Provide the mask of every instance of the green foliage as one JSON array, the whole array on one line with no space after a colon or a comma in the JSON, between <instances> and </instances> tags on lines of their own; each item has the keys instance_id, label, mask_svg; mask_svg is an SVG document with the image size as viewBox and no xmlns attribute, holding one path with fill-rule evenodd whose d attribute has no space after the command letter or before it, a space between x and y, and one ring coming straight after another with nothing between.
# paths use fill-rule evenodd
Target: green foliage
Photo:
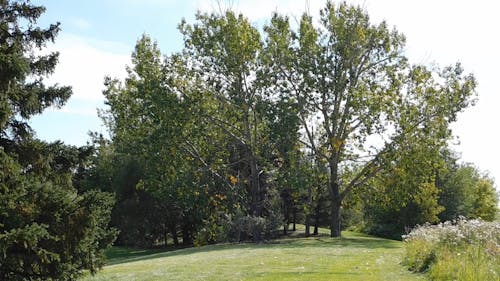
<instances>
[{"instance_id":1,"label":"green foliage","mask_svg":"<svg viewBox=\"0 0 500 281\"><path fill-rule=\"evenodd\" d=\"M64 172L46 168L45 173L55 178L49 180L38 171L22 172L20 165L2 151L1 156L3 163L2 167L9 168L8 173L2 173L2 181L0 215L2 234L0 234L0 265L0 278L7 280L74 280L85 268L95 273L104 263L103 250L110 246L117 233L107 227L110 219L110 212L114 202L113 195L101 192L91 191L80 194L72 187L72 183L62 180L69 177L70 170L75 166L71 165ZM60 167L63 163L54 160L48 161L47 165ZM46 151L39 153L50 158L56 156Z\"/></svg>"},{"instance_id":2,"label":"green foliage","mask_svg":"<svg viewBox=\"0 0 500 281\"><path fill-rule=\"evenodd\" d=\"M345 199L342 206L343 209L341 215L341 228L352 231L369 233L366 226L367 222L365 214L365 205L359 194L354 194ZM391 236L386 236L380 235L380 237L389 237Z\"/></svg>"},{"instance_id":3,"label":"green foliage","mask_svg":"<svg viewBox=\"0 0 500 281\"><path fill-rule=\"evenodd\" d=\"M471 218L482 218L489 221L493 221L497 210L497 196L492 180L481 174L474 166L466 165L457 165L457 161L448 148L444 147L440 149L433 147L429 143L423 146L416 145L407 148L405 153L388 167L385 172L379 174L371 181L369 187L364 188L360 193L355 195L361 199L365 215L365 231L376 235L398 239L410 229L419 224L430 223L456 219L460 217Z\"/></svg>"},{"instance_id":4,"label":"green foliage","mask_svg":"<svg viewBox=\"0 0 500 281\"><path fill-rule=\"evenodd\" d=\"M361 195L363 199L367 223L365 230L372 234L395 239L401 239L401 235L418 224L439 222L438 215L444 208L438 204L440 190L436 184L436 175L445 168L445 164L438 149L427 144L421 145L415 144L410 147L406 147L406 151L400 154L399 158L394 160L391 166L386 167L386 171L374 177L369 186L362 191Z\"/></svg>"},{"instance_id":5,"label":"green foliage","mask_svg":"<svg viewBox=\"0 0 500 281\"><path fill-rule=\"evenodd\" d=\"M204 100L193 88L189 87L189 74L184 72L184 62L181 57L175 55L162 60L159 49L151 39L145 35L138 41L132 57L133 67L128 69L129 76L123 84L116 80L107 79L105 95L109 109L100 113L108 126L113 139L108 149L110 153L101 155L103 163L114 163L101 168L111 175L105 186L118 193L118 203L114 211L114 224L123 230L119 242L126 245L151 246L161 243L166 244L168 240L168 233L176 245L178 232L182 232L183 244L191 244L194 235L204 220L208 220L209 215L208 208L213 207L217 210L217 206L229 196L221 196L219 182L227 180L217 172L212 172L212 167L205 161L207 154L217 158L218 154L209 154L211 148L200 135L202 124L197 114L203 111Z\"/></svg>"},{"instance_id":6,"label":"green foliage","mask_svg":"<svg viewBox=\"0 0 500 281\"><path fill-rule=\"evenodd\" d=\"M480 218L487 221L491 221L495 220L496 213L498 212L498 195L495 188L492 180L488 178L480 178L476 185L476 188L473 195L473 210L469 218Z\"/></svg>"},{"instance_id":7,"label":"green foliage","mask_svg":"<svg viewBox=\"0 0 500 281\"><path fill-rule=\"evenodd\" d=\"M261 85L253 77L259 72L258 57L260 46L260 35L244 17L229 12L224 15L197 14L197 24L191 25L182 22L180 29L185 38L185 48L183 52L162 59L158 47L149 37L144 36L138 41L132 57L133 66L127 70L129 75L124 84L116 80L107 79L105 95L110 109L101 113L112 135L112 149L114 154L130 158L142 172L132 186L132 192L124 193L124 202L141 193L147 196L134 201L139 204L132 209L138 210L142 204L159 206L154 217L160 222L145 220L145 226L160 227L162 233L170 232L174 239L179 229L183 235L183 242L189 244L195 233L199 244L216 242L229 234L219 233L217 223L235 215L238 209L250 217L266 220L265 226L280 217L276 189L273 162L277 155L277 145L268 137L271 133L282 129L283 124L293 118L283 104L283 110L274 112L272 104L260 92ZM116 213L124 213L118 221L128 221L127 208L118 203ZM247 237L259 241L261 234L267 235L268 231L257 230ZM151 211L144 207L137 217L146 218ZM159 236L151 235L151 242L156 243ZM133 230L135 222L129 221L131 225L126 229ZM155 203L144 201L150 195ZM281 139L290 138L282 131ZM120 190L119 186L115 185L114 190ZM141 230L137 234L150 232ZM258 228L259 223L251 224Z\"/></svg>"},{"instance_id":8,"label":"green foliage","mask_svg":"<svg viewBox=\"0 0 500 281\"><path fill-rule=\"evenodd\" d=\"M487 221L493 221L498 210L498 195L496 192L493 181L487 175L483 175L477 168L471 165L461 165L457 166L452 159L449 159L449 168L447 173L442 174L440 187L441 191L439 203L445 208L443 212L440 216L441 220L450 220L455 219L461 216L468 218L481 218Z\"/></svg>"},{"instance_id":9,"label":"green foliage","mask_svg":"<svg viewBox=\"0 0 500 281\"><path fill-rule=\"evenodd\" d=\"M55 86L47 87L42 82L44 77L52 73L58 59L58 53L51 53L47 55L35 55L34 52L43 48L48 41L53 41L59 30L59 24L54 24L45 29L36 26L36 21L45 10L44 7L31 5L28 1L15 1L5 0L0 2L0 82L0 90L2 94L0 100L0 119L1 137L5 139L7 131L16 138L27 137L30 129L26 121L29 117L42 112L46 108L52 106L62 106L71 94L71 88ZM3 140L2 145L6 145Z\"/></svg>"},{"instance_id":10,"label":"green foliage","mask_svg":"<svg viewBox=\"0 0 500 281\"><path fill-rule=\"evenodd\" d=\"M114 171L106 189L119 192L115 223L129 230L120 237L129 241L139 241L141 233L151 246L167 239L167 232L175 242L180 231L186 244L196 238L197 245L243 237L258 241L271 233L266 227L281 219L286 233L289 223L303 220L306 225L330 225L331 236L340 236L340 228L365 223L373 231L394 237L417 224L438 221L443 208L440 204L441 181L447 168L440 155L451 135L449 124L455 120L458 113L473 103L476 83L473 76L465 73L459 64L442 68L409 64L404 54L405 37L385 23L373 24L363 8L328 2L320 14L318 27L309 15L304 14L295 30L286 16L274 14L262 33L243 16L230 11L217 14L198 13L194 23L181 22L179 29L184 37L184 49L180 52L163 58L156 43L145 35L137 42L125 83L107 78L105 94L109 108L101 113L110 130L112 159L128 159L108 162L134 168L137 173ZM491 203L477 201L477 208L484 217ZM369 220L362 223L361 214L365 209ZM142 217L145 227L136 226ZM487 194L489 189L484 184L482 193ZM127 180L128 175L137 176L132 180ZM121 193L123 184L128 191Z\"/></svg>"},{"instance_id":11,"label":"green foliage","mask_svg":"<svg viewBox=\"0 0 500 281\"><path fill-rule=\"evenodd\" d=\"M291 29L287 16L274 15L269 25L265 27L266 39L264 60L269 78L268 92L280 92L290 101L294 102L301 128L304 132L305 146L330 170L328 187L331 201L330 226L332 236L340 236L340 208L344 199L354 190L362 188L369 180L379 173L410 146L417 143L437 148L446 141L450 134L448 125L456 119L456 115L470 104L475 88L475 78L471 75L465 75L459 64L441 69L428 69L424 66L408 64L403 52L405 40L403 35L394 30L390 30L385 22L376 25L370 23L369 17L363 9L342 3L338 5L328 2L320 14L320 27L315 26L311 17L304 13L296 31ZM433 220L439 212L425 196L436 197L436 192L427 189L422 185L412 185L422 191L419 204L428 205L431 212L425 215ZM368 139L377 139L381 145L369 145Z\"/></svg>"},{"instance_id":12,"label":"green foliage","mask_svg":"<svg viewBox=\"0 0 500 281\"><path fill-rule=\"evenodd\" d=\"M158 236L164 236L163 232L158 234L159 228L152 225L160 225L160 221L157 214L160 212L157 201L149 194L142 190L137 190L135 187L143 175L143 171L135 159L123 155L115 154L111 145L104 140L102 136L94 135L94 150L89 160L89 168L80 173L81 179L78 184L80 190L88 190L99 189L106 192L110 192L114 193L116 202L112 209L111 224L120 230L120 232L115 243L121 245L140 245L144 247L153 245Z\"/></svg>"},{"instance_id":13,"label":"green foliage","mask_svg":"<svg viewBox=\"0 0 500 281\"><path fill-rule=\"evenodd\" d=\"M498 257L492 260L491 256L487 255L484 251L483 247L476 245L468 245L470 246L461 247L459 250L446 248L440 249L439 255L429 271L428 274L433 280L446 280L469 281L482 280L489 281L498 280L499 276L500 266L498 266Z\"/></svg>"},{"instance_id":14,"label":"green foliage","mask_svg":"<svg viewBox=\"0 0 500 281\"><path fill-rule=\"evenodd\" d=\"M275 150L274 140L269 138L272 121L281 122L283 117L279 112L269 112L273 105L269 97L263 91L263 83L257 78L260 74L261 64L259 56L262 49L261 36L257 29L251 25L248 19L229 11L221 15L211 14L198 14L196 23L192 25L181 23L180 30L184 36L185 46L184 53L188 55L187 61L191 62L190 72L195 73L203 89L204 94L211 98L213 106L200 116L205 122L214 124L214 129L220 133L218 139L225 143L223 150L229 150L229 155L221 159L223 164L227 167L224 172L233 176L237 179L237 187L245 190L244 198L238 202L250 216L265 218L275 211L268 208L273 206L266 199L274 187L272 181L270 158L275 156L266 149Z\"/></svg>"},{"instance_id":15,"label":"green foliage","mask_svg":"<svg viewBox=\"0 0 500 281\"><path fill-rule=\"evenodd\" d=\"M57 142L48 144L34 139L27 119L51 106L62 106L71 94L71 88L56 86L46 87L43 83L43 79L53 72L59 54L35 55L49 41L53 41L59 29L59 24L52 25L47 28L36 27L37 20L45 10L43 7L31 5L29 1L0 1L0 219L0 280L74 280L85 270L95 273L104 263L103 250L110 246L116 235L116 231L108 228L110 213L114 200L113 195L94 191L82 192L76 188L81 179L75 174L86 170L85 162L91 151L89 147L76 148Z\"/></svg>"}]
</instances>

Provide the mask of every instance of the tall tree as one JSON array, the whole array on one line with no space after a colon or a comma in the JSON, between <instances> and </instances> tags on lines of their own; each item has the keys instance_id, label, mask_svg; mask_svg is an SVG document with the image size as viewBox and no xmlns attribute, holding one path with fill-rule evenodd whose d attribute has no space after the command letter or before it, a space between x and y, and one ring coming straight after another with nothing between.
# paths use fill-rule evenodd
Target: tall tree
<instances>
[{"instance_id":1,"label":"tall tree","mask_svg":"<svg viewBox=\"0 0 500 281\"><path fill-rule=\"evenodd\" d=\"M200 137L200 130L203 125L197 115L202 110L203 102L192 85L191 75L185 71L184 62L179 54L163 58L155 42L145 35L137 42L132 58L133 66L128 69L129 75L123 85L117 80L107 79L106 84L107 88L104 93L109 109L101 115L107 123L112 137L114 153L128 156L143 172L130 187L133 192L126 192L123 199L127 201L131 199L125 197L145 192L155 198L161 214L154 217L159 218L165 229L159 233L169 232L177 242L177 229L181 230L184 244L191 244L194 235L208 215L205 211L212 196L216 196L220 181L226 181L208 159L207 154L210 145ZM141 224L131 225L126 229L140 228ZM155 221L151 221L150 229L158 225ZM143 213L144 219L150 215ZM131 221L124 217L123 222ZM217 157L216 153L210 157Z\"/></svg>"},{"instance_id":2,"label":"tall tree","mask_svg":"<svg viewBox=\"0 0 500 281\"><path fill-rule=\"evenodd\" d=\"M429 133L436 142L443 141L449 136L448 124L454 121L457 113L470 104L470 98L475 88L475 78L471 75L465 75L459 65L442 69L428 69L423 66L409 65L403 54L405 37L394 30L390 30L385 22L375 25L370 22L369 17L363 9L342 3L338 5L328 2L321 12L319 25L314 25L312 17L306 14L300 20L298 31L293 31L286 16L274 15L270 24L266 27L267 39L265 49L269 57L268 62L274 81L272 90L284 92L297 103L300 110L298 114L305 137L303 141L306 146L327 163L329 171L329 190L331 203L331 237L340 236L340 210L343 200L352 190L364 185L372 177L384 168L384 163L394 157L403 149L405 144L427 138ZM356 166L356 172L349 178L342 177L351 166Z\"/></svg>"},{"instance_id":3,"label":"tall tree","mask_svg":"<svg viewBox=\"0 0 500 281\"><path fill-rule=\"evenodd\" d=\"M52 106L62 106L71 95L71 88L55 86L46 87L43 82L44 77L52 73L57 62L58 54L36 55L48 42L53 41L59 29L59 24L50 25L47 29L38 27L35 23L46 8L33 5L28 1L15 1L1 0L0 5L0 267L0 280L75 280L85 269L95 272L104 262L103 250L111 244L116 234L114 230L108 228L109 214L114 198L109 194L93 191L80 193L73 187L74 171L78 169L88 154L85 148L77 149L58 142L49 144L33 139L32 131L28 124L29 118L40 113L46 108Z\"/></svg>"},{"instance_id":4,"label":"tall tree","mask_svg":"<svg viewBox=\"0 0 500 281\"><path fill-rule=\"evenodd\" d=\"M213 123L228 141L229 159L225 163L237 180L238 186L244 187L249 196L249 202L245 204L249 211L249 215L256 217L266 217L271 211L267 205L270 187L268 170L270 162L265 148L269 148L269 138L270 122L266 111L269 100L269 93L263 92L262 80L258 78L261 73L260 55L262 48L260 33L244 16L229 11L220 15L212 14L197 14L198 23L191 25L182 22L180 27L185 39L185 51L192 66L190 70L198 74L203 85L205 94L213 97L215 104L211 111L207 111L202 117L208 123Z\"/></svg>"},{"instance_id":5,"label":"tall tree","mask_svg":"<svg viewBox=\"0 0 500 281\"><path fill-rule=\"evenodd\" d=\"M0 4L0 85L0 114L1 144L5 149L9 146L10 140L19 140L25 137L29 137L30 128L26 121L32 116L40 113L46 108L52 106L62 106L71 94L71 88L55 86L46 87L43 83L43 78L53 72L58 58L58 52L40 56L35 54L35 50L41 50L48 41L53 41L59 30L59 23L51 25L47 28L43 29L35 25L38 18L45 11L44 7L31 5L28 1L12 1L2 0Z\"/></svg>"}]
</instances>

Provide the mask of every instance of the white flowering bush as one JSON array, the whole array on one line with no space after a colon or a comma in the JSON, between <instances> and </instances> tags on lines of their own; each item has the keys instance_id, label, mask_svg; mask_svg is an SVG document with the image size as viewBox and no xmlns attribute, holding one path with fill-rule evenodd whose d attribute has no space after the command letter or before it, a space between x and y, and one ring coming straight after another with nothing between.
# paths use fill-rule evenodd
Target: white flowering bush
<instances>
[{"instance_id":1,"label":"white flowering bush","mask_svg":"<svg viewBox=\"0 0 500 281\"><path fill-rule=\"evenodd\" d=\"M410 270L418 272L427 272L432 280L489 280L496 281L500 280L500 222L485 222L481 220L466 220L462 218L456 221L443 223L436 225L426 225L417 227L404 237L406 252L404 263Z\"/></svg>"}]
</instances>

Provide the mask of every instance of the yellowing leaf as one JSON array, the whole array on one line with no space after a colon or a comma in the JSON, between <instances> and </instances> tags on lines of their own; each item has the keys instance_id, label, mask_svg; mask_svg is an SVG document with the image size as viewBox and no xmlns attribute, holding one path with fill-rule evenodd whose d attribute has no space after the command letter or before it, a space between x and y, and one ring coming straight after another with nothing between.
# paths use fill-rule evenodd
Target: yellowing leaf
<instances>
[{"instance_id":1,"label":"yellowing leaf","mask_svg":"<svg viewBox=\"0 0 500 281\"><path fill-rule=\"evenodd\" d=\"M229 179L230 181L233 185L237 183L238 181L239 180L235 177L231 175L230 174Z\"/></svg>"},{"instance_id":2,"label":"yellowing leaf","mask_svg":"<svg viewBox=\"0 0 500 281\"><path fill-rule=\"evenodd\" d=\"M341 147L345 142L341 139L333 137L332 139L331 137L331 145L334 149L335 151L339 151Z\"/></svg>"}]
</instances>

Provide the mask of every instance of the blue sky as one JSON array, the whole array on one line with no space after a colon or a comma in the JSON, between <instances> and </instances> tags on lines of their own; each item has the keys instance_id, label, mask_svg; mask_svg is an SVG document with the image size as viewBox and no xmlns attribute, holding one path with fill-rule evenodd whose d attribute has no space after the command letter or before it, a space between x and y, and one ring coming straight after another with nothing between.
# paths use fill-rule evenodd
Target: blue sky
<instances>
[{"instance_id":1,"label":"blue sky","mask_svg":"<svg viewBox=\"0 0 500 281\"><path fill-rule=\"evenodd\" d=\"M60 62L56 69L55 74L48 79L49 83L56 83L73 86L74 94L65 107L60 110L51 109L32 119L31 123L40 138L51 141L61 139L70 144L79 145L85 144L88 139L88 131L105 131L102 127L95 108L103 108L103 99L101 94L104 76L108 75L121 78L125 76L125 65L129 64L129 58L137 39L144 33L148 34L160 43L161 48L164 53L170 53L182 49L182 39L177 30L177 25L184 16L186 19L193 18L195 8L188 1L122 0L98 0L80 1L72 0L67 1L51 0L32 2L46 6L47 10L38 23L43 26L60 21L62 30L56 40L55 45L50 45L48 49L60 52Z\"/></svg>"},{"instance_id":2,"label":"blue sky","mask_svg":"<svg viewBox=\"0 0 500 281\"><path fill-rule=\"evenodd\" d=\"M71 34L94 40L107 41L122 44L129 49L111 50L121 52L128 52L140 35L145 32L162 42L162 47L166 50L177 50L181 48L182 44L176 28L182 17L192 17L193 8L189 1L159 0L88 0L84 1L72 0L62 1L56 0L36 1L46 7L47 11L44 15L41 22L46 24L56 21L62 22L63 34Z\"/></svg>"},{"instance_id":3,"label":"blue sky","mask_svg":"<svg viewBox=\"0 0 500 281\"><path fill-rule=\"evenodd\" d=\"M121 78L125 76L125 65L129 64L129 58L137 39L145 32L157 41L165 55L182 49L182 38L176 28L182 18L192 21L197 10L209 11L217 8L217 1L209 0L64 0L32 1L48 8L39 23L45 25L59 21L63 26L55 44L48 46L49 50L60 51L60 62L54 74L46 82L73 86L74 95L63 109L48 109L41 115L35 117L30 121L39 138L50 141L61 139L67 143L75 145L85 144L88 139L87 132L92 131L105 132L97 115L96 108L103 106L102 92L104 75ZM463 0L429 0L411 1L389 0L346 1L359 4L366 8L374 22L385 20L407 36L407 54L414 63L446 65L460 61L467 72L474 73L479 82L478 92L479 98L477 105L460 114L458 122L452 126L461 143L454 148L461 153L463 161L475 163L480 169L489 171L491 176L500 179L500 153L498 123L500 119L500 99L498 81L498 68L500 64L500 38L498 34L500 19L497 14L500 8L496 1L482 0L469 1ZM307 8L315 16L326 1L320 0L230 0L221 3L231 3L232 8L245 14L255 23L262 23L276 10L297 17Z\"/></svg>"}]
</instances>

